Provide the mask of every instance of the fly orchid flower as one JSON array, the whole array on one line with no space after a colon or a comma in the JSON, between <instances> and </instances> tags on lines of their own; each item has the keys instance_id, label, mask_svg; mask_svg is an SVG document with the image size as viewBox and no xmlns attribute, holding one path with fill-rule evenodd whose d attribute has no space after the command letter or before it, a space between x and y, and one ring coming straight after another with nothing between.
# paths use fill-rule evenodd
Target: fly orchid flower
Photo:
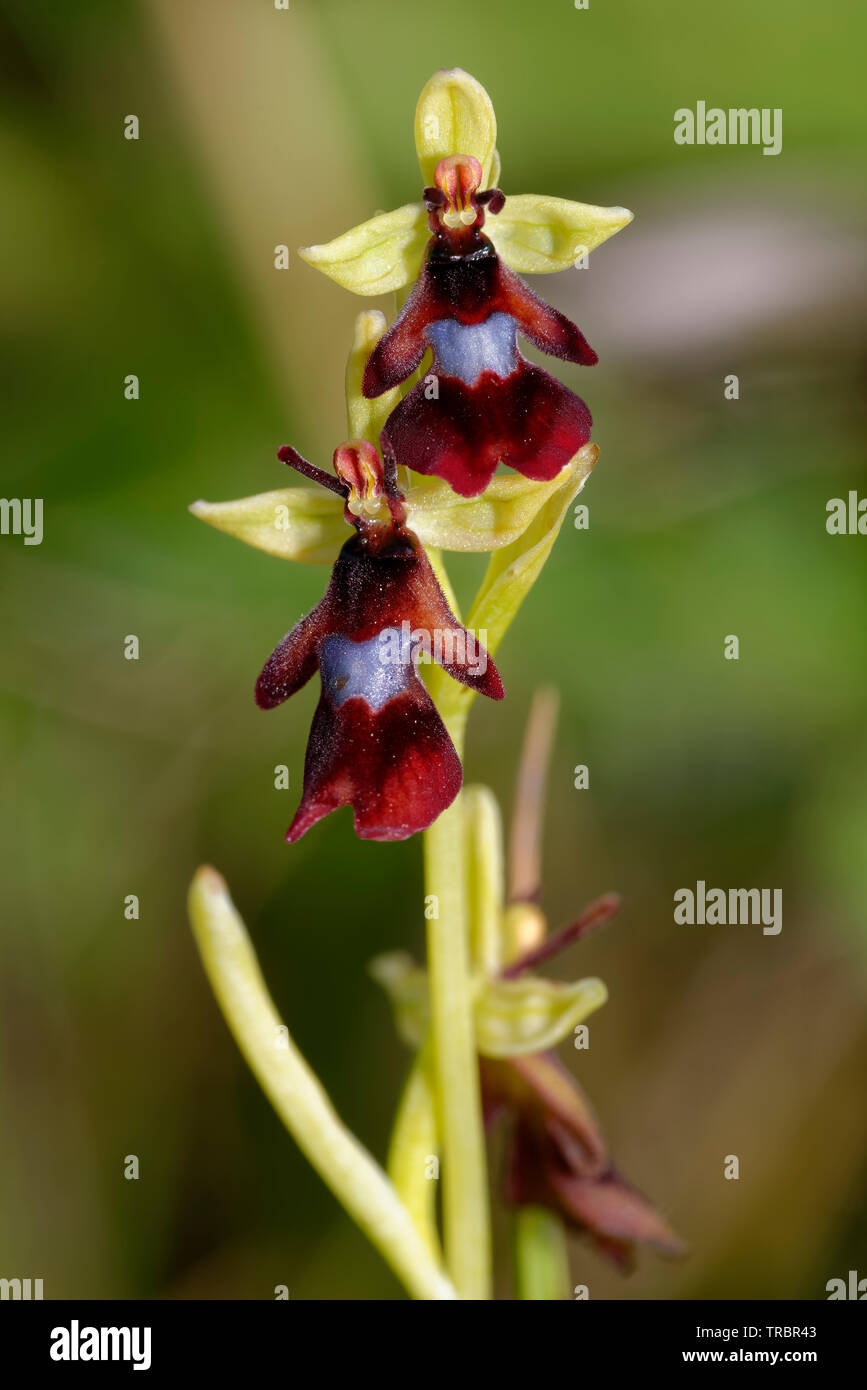
<instances>
[{"instance_id":1,"label":"fly orchid flower","mask_svg":"<svg viewBox=\"0 0 867 1390\"><path fill-rule=\"evenodd\" d=\"M599 1126L582 1090L553 1053L548 1053L495 1064L482 1058L482 1095L488 1121L503 1113L511 1119L512 1130L505 1189L506 1200L512 1206L542 1206L554 1211L571 1230L589 1237L597 1249L627 1274L634 1266L636 1245L647 1245L664 1257L675 1258L686 1249L667 1221L642 1194L625 1181L615 1169Z\"/></svg>"},{"instance_id":2,"label":"fly orchid flower","mask_svg":"<svg viewBox=\"0 0 867 1390\"><path fill-rule=\"evenodd\" d=\"M504 697L502 682L484 647L454 618L418 538L407 528L405 507L392 469L384 468L373 444L356 438L334 451L335 477L306 462L291 447L280 450L280 458L306 476L345 497L345 518L357 532L343 545L323 600L287 634L267 662L256 684L256 702L268 710L295 694L319 669L322 689L308 741L301 803L285 837L293 843L326 814L347 803L353 806L356 833L362 838L396 841L427 828L456 796L462 781L461 761L416 668L421 657L432 658L456 680L496 700Z\"/></svg>"},{"instance_id":3,"label":"fly orchid flower","mask_svg":"<svg viewBox=\"0 0 867 1390\"><path fill-rule=\"evenodd\" d=\"M468 74L457 69L433 75L420 96L415 119L416 146L426 186L423 201L376 217L326 245L307 248L301 255L347 288L364 295L404 289L422 274L402 313L371 356L364 378L364 395L372 399L404 382L419 366L428 348L433 351L432 369L389 416L382 437L383 451L415 472L444 477L459 495L473 497L483 491L501 461L534 480L552 480L589 439L591 418L586 405L552 376L527 362L516 346L519 332L544 352L588 366L598 360L581 333L567 318L544 303L513 272L548 272L568 267L630 221L632 213L528 195L507 198L494 184L499 171L494 110L486 91ZM486 212L494 216L485 233Z\"/></svg>"},{"instance_id":4,"label":"fly orchid flower","mask_svg":"<svg viewBox=\"0 0 867 1390\"><path fill-rule=\"evenodd\" d=\"M584 365L593 365L598 357L575 326L566 317L543 302L501 261L484 230L486 209L496 215L506 202L499 189L480 191L481 167L477 159L455 156L438 162L434 186L425 190L431 233L422 273L400 316L380 341L368 360L363 383L364 396L375 398L406 380L418 367L428 347L433 351L432 368L391 413L380 436L385 454L416 472L443 477L458 494L471 497L483 492L501 461L534 481L551 480L590 439L591 415L584 402L548 373L527 361L517 348L519 331L541 350Z\"/></svg>"}]
</instances>

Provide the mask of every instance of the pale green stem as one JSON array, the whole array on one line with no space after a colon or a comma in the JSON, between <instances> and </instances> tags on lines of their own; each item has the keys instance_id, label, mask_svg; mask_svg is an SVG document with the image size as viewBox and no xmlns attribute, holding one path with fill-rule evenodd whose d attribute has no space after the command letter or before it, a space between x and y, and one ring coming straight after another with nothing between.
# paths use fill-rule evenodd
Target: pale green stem
<instances>
[{"instance_id":1,"label":"pale green stem","mask_svg":"<svg viewBox=\"0 0 867 1390\"><path fill-rule=\"evenodd\" d=\"M461 1298L480 1300L491 1298L491 1240L486 1155L474 1026L466 884L465 825L461 794L424 834L425 893L435 903L437 915L429 917L427 936L428 976L443 1161L442 1175L444 1244L449 1271ZM454 706L453 682L443 685L436 670L431 683L441 712L458 753L462 756L467 705Z\"/></svg>"},{"instance_id":2,"label":"pale green stem","mask_svg":"<svg viewBox=\"0 0 867 1390\"><path fill-rule=\"evenodd\" d=\"M455 1290L436 1263L389 1179L361 1144L342 1124L323 1088L296 1047L273 1005L245 928L220 875L208 866L198 870L190 890L189 906L191 922L206 972L219 1004L241 1050L284 1124L317 1171L414 1297L427 1300L455 1299Z\"/></svg>"},{"instance_id":3,"label":"pale green stem","mask_svg":"<svg viewBox=\"0 0 867 1390\"><path fill-rule=\"evenodd\" d=\"M473 1013L467 893L464 813L461 794L425 833L425 892L437 902L438 916L427 919L428 975L443 1159L443 1220L447 1266L461 1298L484 1299L491 1297L491 1241L486 1156ZM544 506L522 537L493 555L467 621L467 627L486 631L488 652L493 654L548 557L567 508L595 459L595 446L577 477L575 470ZM458 753L462 758L466 721L475 691L451 679L437 666L428 677L429 689ZM440 556L435 556L438 578L448 580Z\"/></svg>"},{"instance_id":4,"label":"pale green stem","mask_svg":"<svg viewBox=\"0 0 867 1390\"><path fill-rule=\"evenodd\" d=\"M444 1240L448 1269L461 1298L481 1300L491 1297L491 1240L486 1157L473 1014L473 1002L469 964L468 919L465 891L465 857L463 808L460 795L424 834L426 894L435 899L437 915L428 920L427 945L431 1014L435 1051L438 1103L442 1133L443 1171L442 1175Z\"/></svg>"},{"instance_id":5,"label":"pale green stem","mask_svg":"<svg viewBox=\"0 0 867 1390\"><path fill-rule=\"evenodd\" d=\"M555 1214L542 1207L526 1206L516 1210L514 1239L516 1295L519 1299L538 1301L563 1300L568 1297L570 1288L568 1254L562 1223Z\"/></svg>"},{"instance_id":6,"label":"pale green stem","mask_svg":"<svg viewBox=\"0 0 867 1390\"><path fill-rule=\"evenodd\" d=\"M430 1036L416 1057L404 1088L395 1121L389 1153L388 1172L398 1192L431 1250L439 1254L435 1207L435 1185L430 1181L440 1144L433 1076L433 1051ZM499 808L492 792L484 786L468 786L462 793L465 823L468 923L472 972L481 977L496 975L501 967L503 879L502 830Z\"/></svg>"},{"instance_id":7,"label":"pale green stem","mask_svg":"<svg viewBox=\"0 0 867 1390\"><path fill-rule=\"evenodd\" d=\"M387 1165L388 1174L423 1240L438 1264L442 1258L436 1219L436 1195L439 1172L439 1137L436 1113L433 1072L433 1049L429 1039L415 1057L400 1100L391 1137Z\"/></svg>"}]
</instances>

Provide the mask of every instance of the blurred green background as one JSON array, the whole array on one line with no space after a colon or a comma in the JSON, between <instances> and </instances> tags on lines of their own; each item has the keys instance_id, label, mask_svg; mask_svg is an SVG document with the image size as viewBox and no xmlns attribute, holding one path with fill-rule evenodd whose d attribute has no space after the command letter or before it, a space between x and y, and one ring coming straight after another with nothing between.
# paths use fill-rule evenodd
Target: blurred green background
<instances>
[{"instance_id":1,"label":"blurred green background","mask_svg":"<svg viewBox=\"0 0 867 1390\"><path fill-rule=\"evenodd\" d=\"M399 1287L298 1154L249 1076L209 994L185 920L185 892L195 865L210 860L227 876L282 1012L348 1123L381 1156L407 1060L365 962L382 949L423 949L419 844L359 844L343 811L288 848L314 688L267 717L253 706L252 682L278 638L321 594L328 572L286 565L200 525L185 508L287 484L274 450L288 441L322 465L344 433L342 373L355 313L364 305L300 262L275 272L272 248L323 241L375 212L419 196L411 120L418 92L435 67L463 65L485 83L497 107L504 188L631 206L636 222L577 270L536 282L543 295L576 318L601 357L594 372L561 372L592 406L601 459L585 493L591 528L564 527L553 557L498 657L510 698L473 719L466 775L492 784L508 811L517 749L534 687L554 682L563 695L547 819L545 908L556 925L604 889L623 893L622 916L565 961L567 974L602 974L612 997L593 1025L591 1051L568 1056L602 1116L621 1169L665 1210L694 1253L675 1267L646 1254L625 1282L579 1240L572 1271L596 1298L824 1298L827 1279L867 1268L865 1029L867 854L867 539L826 534L826 501L867 487L864 457L863 53L867 15L853 0L735 0L723 7L622 0L576 12L570 0L404 3L296 0L280 13L266 0L81 0L71 9L40 0L3 0L2 236L4 495L45 498L44 544L0 536L2 632L2 967L0 971L0 1275L43 1278L46 1297L268 1297L283 1283L294 1298L395 1298ZM783 108L783 152L674 145L672 113L697 102ZM784 928L674 926L672 893L702 877L709 885L783 888ZM509 1297L508 1219L497 1210L499 1292ZM466 597L480 565L464 561L456 572ZM124 1155L140 1156L140 1181L123 1180ZM725 1155L740 1156L741 1181L723 1180ZM740 636L740 661L722 659L725 635ZM573 790L575 764L590 766L590 790ZM293 786L274 790L273 766L286 762ZM140 895L140 921L124 920L124 896ZM141 400L124 400L126 374L140 376ZM723 399L726 374L739 374L740 400ZM123 638L135 633L142 659L123 660ZM141 121L139 142L122 138L128 113Z\"/></svg>"}]
</instances>

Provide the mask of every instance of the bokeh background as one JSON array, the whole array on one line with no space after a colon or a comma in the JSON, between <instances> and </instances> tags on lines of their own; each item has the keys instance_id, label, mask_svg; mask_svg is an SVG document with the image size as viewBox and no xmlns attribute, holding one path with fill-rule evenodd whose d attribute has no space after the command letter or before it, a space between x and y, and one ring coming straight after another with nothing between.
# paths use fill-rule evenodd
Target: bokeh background
<instances>
[{"instance_id":1,"label":"bokeh background","mask_svg":"<svg viewBox=\"0 0 867 1390\"><path fill-rule=\"evenodd\" d=\"M364 306L298 260L277 273L272 248L326 240L364 217L419 196L411 123L417 93L435 67L461 65L485 82L497 107L504 188L631 206L636 222L577 269L536 286L580 323L602 359L593 372L562 372L592 405L602 458L585 492L590 530L567 527L498 658L510 699L472 721L467 777L492 785L509 811L516 751L534 687L553 682L563 696L547 816L544 906L556 925L607 888L624 894L622 916L564 963L567 974L602 974L611 1000L593 1024L591 1051L567 1057L594 1100L622 1169L662 1206L694 1251L676 1266L646 1254L626 1281L576 1241L572 1272L597 1298L824 1298L827 1279L867 1267L865 1028L867 857L867 539L826 534L827 499L867 490L864 457L863 53L867 16L854 0L735 0L720 9L677 0L616 0L576 12L570 0L441 0L429 7L375 0L292 0L287 13L262 0L3 0L2 232L4 495L45 498L43 546L0 537L2 750L0 1046L0 1275L43 1278L46 1297L267 1297L283 1283L295 1298L397 1298L398 1286L296 1151L247 1072L208 992L184 916L192 869L209 860L227 876L283 1013L348 1123L381 1156L407 1060L365 963L382 949L422 949L420 846L358 844L345 811L287 848L314 689L267 717L252 705L252 682L274 643L321 594L327 571L286 565L202 526L185 508L286 485L275 447L288 441L322 464L345 432L341 375L355 313ZM674 145L673 111L696 103L783 108L783 152ZM675 926L672 893L702 877L709 885L783 888L784 928ZM499 1291L509 1297L508 1219L497 1210ZM480 567L471 559L456 570L465 597ZM123 1180L124 1155L140 1156L140 1181ZM292 789L274 790L273 767L288 763ZM575 764L590 765L590 790L573 790ZM740 636L740 661L723 660L725 635ZM740 1181L723 1180L725 1155L740 1156ZM127 373L141 377L140 401L123 399ZM123 637L135 633L142 659L123 660ZM726 374L739 374L740 400L723 399ZM140 116L139 142L122 138L128 113ZM123 919L128 893L140 895L140 921Z\"/></svg>"}]
</instances>

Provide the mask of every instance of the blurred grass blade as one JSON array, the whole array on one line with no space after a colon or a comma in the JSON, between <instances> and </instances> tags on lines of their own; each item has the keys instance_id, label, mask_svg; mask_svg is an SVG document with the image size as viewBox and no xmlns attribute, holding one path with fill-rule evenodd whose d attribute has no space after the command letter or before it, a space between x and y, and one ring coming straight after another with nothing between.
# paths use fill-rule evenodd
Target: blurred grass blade
<instances>
[{"instance_id":1,"label":"blurred grass blade","mask_svg":"<svg viewBox=\"0 0 867 1390\"><path fill-rule=\"evenodd\" d=\"M207 865L196 872L189 894L190 918L203 963L221 1010L240 1048L285 1126L328 1186L416 1299L436 1300L455 1298L454 1290L433 1260L390 1181L365 1149L340 1121L325 1091L300 1054L279 1017L265 985L249 937L221 876Z\"/></svg>"},{"instance_id":2,"label":"blurred grass blade","mask_svg":"<svg viewBox=\"0 0 867 1390\"><path fill-rule=\"evenodd\" d=\"M484 976L497 974L503 963L503 920L504 868L502 822L499 805L492 791L486 786L472 785L464 788L463 801L467 843L467 894L470 916L470 943L473 965L476 972Z\"/></svg>"}]
</instances>

